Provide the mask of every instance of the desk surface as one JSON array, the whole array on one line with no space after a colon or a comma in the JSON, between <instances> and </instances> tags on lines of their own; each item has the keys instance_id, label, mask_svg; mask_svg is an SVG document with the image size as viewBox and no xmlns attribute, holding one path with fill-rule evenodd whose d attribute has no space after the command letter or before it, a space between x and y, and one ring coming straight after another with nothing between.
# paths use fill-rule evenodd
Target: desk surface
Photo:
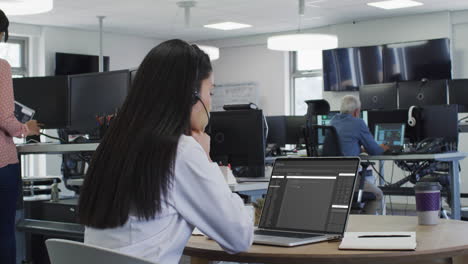
<instances>
[{"instance_id":1,"label":"desk surface","mask_svg":"<svg viewBox=\"0 0 468 264\"><path fill-rule=\"evenodd\" d=\"M232 184L228 185L232 192L242 192L251 191L264 190L268 189L269 182L244 182L242 183Z\"/></svg>"},{"instance_id":2,"label":"desk surface","mask_svg":"<svg viewBox=\"0 0 468 264\"><path fill-rule=\"evenodd\" d=\"M372 156L364 155L360 156L361 160L429 160L446 161L461 160L467 157L468 153L462 152L453 152L451 153L429 154L418 154L396 155L386 155Z\"/></svg>"},{"instance_id":3,"label":"desk surface","mask_svg":"<svg viewBox=\"0 0 468 264\"><path fill-rule=\"evenodd\" d=\"M434 226L418 226L416 217L400 216L381 216L351 215L347 231L417 231L417 251L366 251L338 250L339 242L325 242L289 248L258 245L253 245L249 251L234 255L229 255L222 250L217 243L204 237L191 237L183 254L203 259L248 262L285 263L410 263L438 258L443 259L468 254L468 222L449 220L441 220L441 224Z\"/></svg>"},{"instance_id":4,"label":"desk surface","mask_svg":"<svg viewBox=\"0 0 468 264\"><path fill-rule=\"evenodd\" d=\"M17 150L19 154L60 154L72 152L91 151L95 151L99 145L99 143L94 143L72 144L68 144L46 143L40 143L38 144L27 144L17 145Z\"/></svg>"}]
</instances>

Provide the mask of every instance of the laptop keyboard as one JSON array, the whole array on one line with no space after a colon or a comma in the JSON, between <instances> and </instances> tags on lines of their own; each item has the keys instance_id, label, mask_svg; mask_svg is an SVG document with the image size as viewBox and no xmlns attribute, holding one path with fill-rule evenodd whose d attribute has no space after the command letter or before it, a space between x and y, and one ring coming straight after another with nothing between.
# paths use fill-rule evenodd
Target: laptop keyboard
<instances>
[{"instance_id":1,"label":"laptop keyboard","mask_svg":"<svg viewBox=\"0 0 468 264\"><path fill-rule=\"evenodd\" d=\"M298 238L310 238L320 236L322 235L308 234L300 233L282 232L273 231L265 230L256 230L255 233L257 235L275 236L279 237Z\"/></svg>"}]
</instances>

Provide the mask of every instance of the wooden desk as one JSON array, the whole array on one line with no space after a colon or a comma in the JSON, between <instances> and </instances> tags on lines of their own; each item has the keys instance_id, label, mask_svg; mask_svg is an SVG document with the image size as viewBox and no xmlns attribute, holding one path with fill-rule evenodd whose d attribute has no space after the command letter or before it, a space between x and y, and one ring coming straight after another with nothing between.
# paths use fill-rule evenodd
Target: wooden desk
<instances>
[{"instance_id":1,"label":"wooden desk","mask_svg":"<svg viewBox=\"0 0 468 264\"><path fill-rule=\"evenodd\" d=\"M289 248L257 245L253 245L248 252L231 255L224 252L217 243L204 237L191 237L184 251L184 255L192 256L192 263L206 263L210 260L217 260L241 262L270 263L298 263L319 264L334 263L338 264L361 263L390 263L394 264L399 263L428 263L451 263L453 257L455 263L468 263L467 259L461 260L463 255L468 255L468 222L452 220L442 220L437 226L418 226L416 217L402 216L385 216L351 215L347 231L417 231L417 251L360 251L338 250L339 242L325 242Z\"/></svg>"}]
</instances>

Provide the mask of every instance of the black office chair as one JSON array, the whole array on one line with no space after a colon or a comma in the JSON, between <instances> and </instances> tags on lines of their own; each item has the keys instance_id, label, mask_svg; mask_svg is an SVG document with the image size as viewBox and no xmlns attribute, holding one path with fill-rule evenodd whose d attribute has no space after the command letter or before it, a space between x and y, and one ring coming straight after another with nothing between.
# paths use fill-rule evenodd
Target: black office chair
<instances>
[{"instance_id":1,"label":"black office chair","mask_svg":"<svg viewBox=\"0 0 468 264\"><path fill-rule=\"evenodd\" d=\"M313 125L312 130L310 134L310 143L312 144L311 149L315 149L318 156L327 157L340 156L344 156L341 147L336 129L332 126L325 126ZM365 173L367 172L367 168L373 163L369 162L361 162L361 172L358 176L358 189L353 198L352 209L353 213L362 213L366 202L376 200L375 194L370 192L363 192L365 181Z\"/></svg>"}]
</instances>

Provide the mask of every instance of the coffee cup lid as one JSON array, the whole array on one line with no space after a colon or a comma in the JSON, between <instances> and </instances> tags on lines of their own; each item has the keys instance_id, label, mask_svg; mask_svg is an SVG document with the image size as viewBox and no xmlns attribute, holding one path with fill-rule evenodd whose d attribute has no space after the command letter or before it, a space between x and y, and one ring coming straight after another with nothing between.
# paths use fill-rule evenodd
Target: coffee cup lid
<instances>
[{"instance_id":1,"label":"coffee cup lid","mask_svg":"<svg viewBox=\"0 0 468 264\"><path fill-rule=\"evenodd\" d=\"M418 191L435 191L440 190L442 189L441 185L437 182L417 182L414 187L415 190Z\"/></svg>"}]
</instances>

